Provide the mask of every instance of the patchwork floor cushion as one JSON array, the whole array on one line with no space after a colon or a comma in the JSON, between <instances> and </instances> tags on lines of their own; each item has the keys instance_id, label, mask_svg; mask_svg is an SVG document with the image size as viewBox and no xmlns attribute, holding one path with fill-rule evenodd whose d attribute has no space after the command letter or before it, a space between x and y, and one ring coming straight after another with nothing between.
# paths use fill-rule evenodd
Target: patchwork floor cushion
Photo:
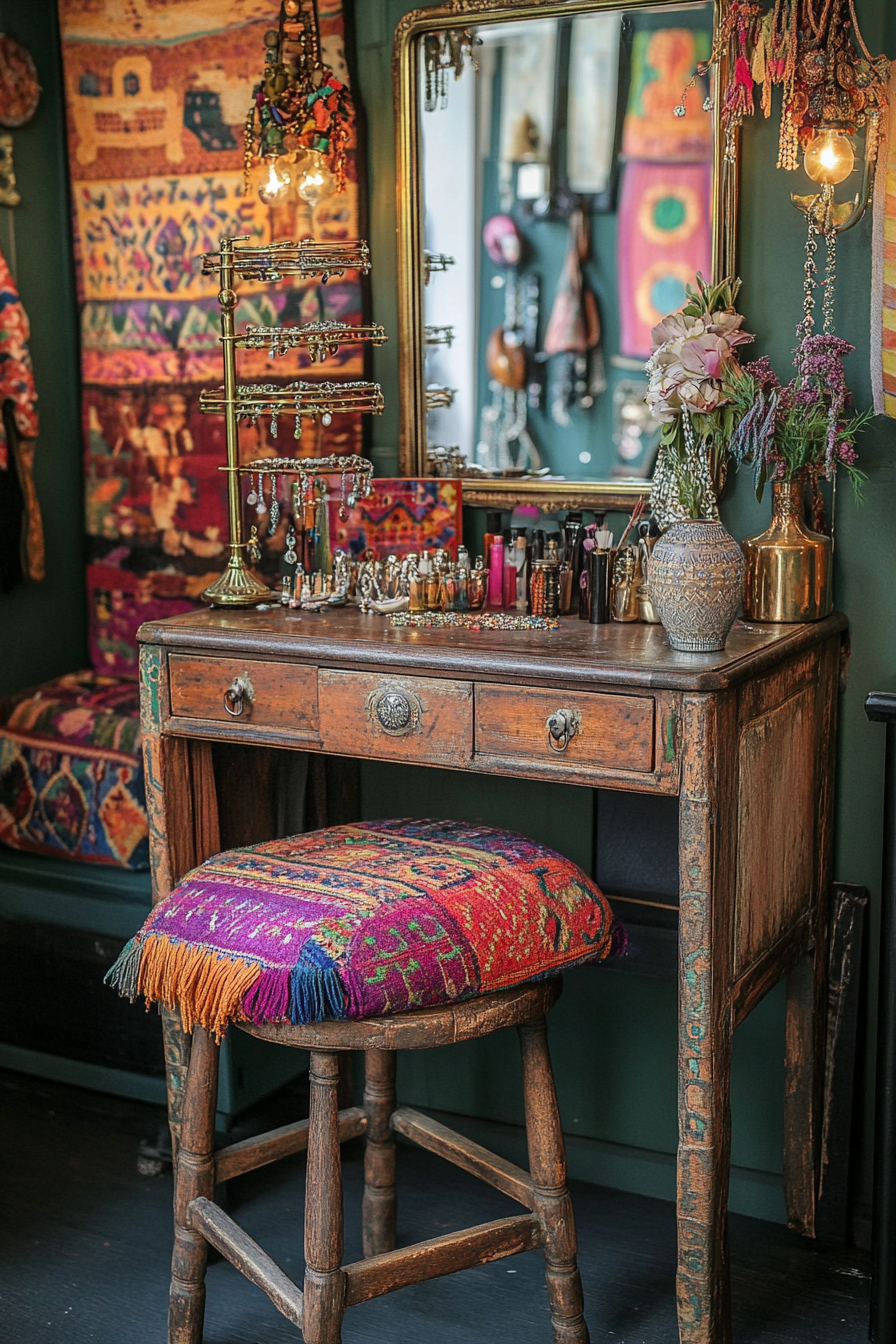
<instances>
[{"instance_id":1,"label":"patchwork floor cushion","mask_svg":"<svg viewBox=\"0 0 896 1344\"><path fill-rule=\"evenodd\" d=\"M148 868L148 837L139 718L138 684L88 671L63 676L34 690L0 702L0 842L29 852L116 865L136 870Z\"/></svg>"},{"instance_id":2,"label":"patchwork floor cushion","mask_svg":"<svg viewBox=\"0 0 896 1344\"><path fill-rule=\"evenodd\" d=\"M558 853L514 833L449 821L392 820L340 826L219 854L195 869L157 906L106 977L123 995L178 1007L187 1031L197 1022L220 1037L231 1021L306 1023L326 1019L363 1018L463 1000L484 992L508 988L623 949L625 935L600 891L581 869Z\"/></svg>"}]
</instances>

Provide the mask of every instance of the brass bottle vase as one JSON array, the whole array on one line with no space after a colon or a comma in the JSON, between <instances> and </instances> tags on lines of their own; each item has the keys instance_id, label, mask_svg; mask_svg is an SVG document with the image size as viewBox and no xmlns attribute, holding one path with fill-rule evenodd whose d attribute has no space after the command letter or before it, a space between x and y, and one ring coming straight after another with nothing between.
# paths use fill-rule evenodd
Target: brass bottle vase
<instances>
[{"instance_id":1,"label":"brass bottle vase","mask_svg":"<svg viewBox=\"0 0 896 1344\"><path fill-rule=\"evenodd\" d=\"M791 623L815 621L828 615L832 609L832 546L830 538L811 531L803 521L804 482L772 481L772 518L770 527L762 534L743 541L742 548L746 563L744 614L746 619L761 622Z\"/></svg>"}]
</instances>

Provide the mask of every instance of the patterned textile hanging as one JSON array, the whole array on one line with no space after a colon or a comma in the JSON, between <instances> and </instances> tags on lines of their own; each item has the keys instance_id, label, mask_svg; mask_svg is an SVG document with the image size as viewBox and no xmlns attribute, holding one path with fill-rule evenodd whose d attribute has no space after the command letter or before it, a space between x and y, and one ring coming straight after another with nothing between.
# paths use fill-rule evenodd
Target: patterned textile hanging
<instances>
[{"instance_id":1,"label":"patterned textile hanging","mask_svg":"<svg viewBox=\"0 0 896 1344\"><path fill-rule=\"evenodd\" d=\"M45 574L44 538L40 510L33 478L35 442L39 427L36 392L28 343L30 332L29 321L20 301L16 285L5 259L0 252L0 445L0 589L6 591L25 579L41 581Z\"/></svg>"}]
</instances>

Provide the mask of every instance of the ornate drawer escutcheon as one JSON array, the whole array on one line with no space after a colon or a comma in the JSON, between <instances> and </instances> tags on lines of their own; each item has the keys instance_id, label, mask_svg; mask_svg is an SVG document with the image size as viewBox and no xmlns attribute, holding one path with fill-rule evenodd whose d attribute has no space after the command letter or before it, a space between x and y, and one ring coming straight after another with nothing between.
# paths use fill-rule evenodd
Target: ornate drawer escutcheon
<instances>
[{"instance_id":1,"label":"ornate drawer escutcheon","mask_svg":"<svg viewBox=\"0 0 896 1344\"><path fill-rule=\"evenodd\" d=\"M403 737L420 731L422 716L426 707L416 693L395 685L386 685L373 690L367 697L365 711L368 722L376 725L386 734L393 737Z\"/></svg>"}]
</instances>

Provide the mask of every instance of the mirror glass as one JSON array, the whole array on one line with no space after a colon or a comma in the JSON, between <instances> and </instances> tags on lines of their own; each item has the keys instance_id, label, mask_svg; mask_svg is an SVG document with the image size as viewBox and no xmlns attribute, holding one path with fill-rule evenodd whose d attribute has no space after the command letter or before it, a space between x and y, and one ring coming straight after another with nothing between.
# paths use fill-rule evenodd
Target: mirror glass
<instances>
[{"instance_id":1,"label":"mirror glass","mask_svg":"<svg viewBox=\"0 0 896 1344\"><path fill-rule=\"evenodd\" d=\"M686 115L676 114L686 87L711 51L715 6L709 2L612 9L559 3L535 6L531 18L476 6L477 23L412 32L400 76L407 85L399 102L400 131L410 148L400 205L411 273L419 286L416 302L404 303L403 356L417 395L406 398L405 438L413 444L415 469L465 477L465 494L506 481L614 483L644 489L654 466L659 433L643 402L651 327L685 301L685 285L714 274L714 248L718 248L718 140L709 82L699 77L685 99ZM431 25L439 11L421 10L409 20Z\"/></svg>"}]
</instances>

